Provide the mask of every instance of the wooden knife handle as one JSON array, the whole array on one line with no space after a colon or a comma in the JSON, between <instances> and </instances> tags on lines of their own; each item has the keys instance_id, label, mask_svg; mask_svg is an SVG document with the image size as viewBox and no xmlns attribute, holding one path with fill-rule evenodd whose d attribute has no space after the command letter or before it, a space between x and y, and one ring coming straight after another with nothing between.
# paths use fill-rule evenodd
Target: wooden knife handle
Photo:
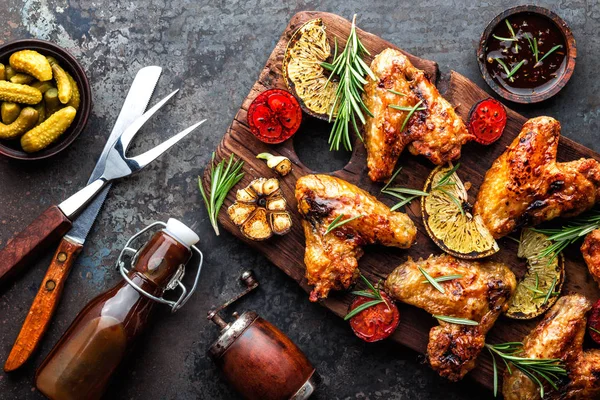
<instances>
[{"instance_id":1,"label":"wooden knife handle","mask_svg":"<svg viewBox=\"0 0 600 400\"><path fill-rule=\"evenodd\" d=\"M4 371L9 372L15 370L24 364L35 350L46 331L62 294L65 282L72 266L83 246L63 237L54 256L17 338L4 366Z\"/></svg>"},{"instance_id":2,"label":"wooden knife handle","mask_svg":"<svg viewBox=\"0 0 600 400\"><path fill-rule=\"evenodd\" d=\"M62 212L57 206L51 206L27 227L8 242L5 248L0 251L0 286L4 285L10 277L14 275L27 265L42 251L65 234L72 226L71 222Z\"/></svg>"}]
</instances>

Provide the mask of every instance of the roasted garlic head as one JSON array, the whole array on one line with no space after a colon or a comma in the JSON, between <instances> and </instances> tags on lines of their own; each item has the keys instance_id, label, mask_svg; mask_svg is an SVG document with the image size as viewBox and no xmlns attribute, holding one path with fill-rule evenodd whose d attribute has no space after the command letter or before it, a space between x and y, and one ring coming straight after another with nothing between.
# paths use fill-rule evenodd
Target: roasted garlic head
<instances>
[{"instance_id":1,"label":"roasted garlic head","mask_svg":"<svg viewBox=\"0 0 600 400\"><path fill-rule=\"evenodd\" d=\"M291 216L286 209L286 201L281 192L278 179L273 178L269 179L263 178L259 178L252 181L246 188L238 190L236 194L236 202L229 207L227 211L229 216L233 223L239 227L244 236L252 240L265 240L271 237L273 233L280 235L284 235L290 231L292 224Z\"/></svg>"}]
</instances>

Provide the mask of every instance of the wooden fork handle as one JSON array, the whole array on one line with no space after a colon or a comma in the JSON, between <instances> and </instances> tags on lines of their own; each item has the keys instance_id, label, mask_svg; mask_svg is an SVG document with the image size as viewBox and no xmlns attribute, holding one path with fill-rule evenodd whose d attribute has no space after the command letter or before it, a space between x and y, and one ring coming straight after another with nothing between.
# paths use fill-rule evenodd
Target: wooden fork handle
<instances>
[{"instance_id":1,"label":"wooden fork handle","mask_svg":"<svg viewBox=\"0 0 600 400\"><path fill-rule=\"evenodd\" d=\"M47 330L63 291L64 285L74 261L84 246L67 238L63 238L54 256L22 327L4 366L4 371L9 372L15 370L24 364L35 350Z\"/></svg>"},{"instance_id":2,"label":"wooden fork handle","mask_svg":"<svg viewBox=\"0 0 600 400\"><path fill-rule=\"evenodd\" d=\"M4 285L10 277L14 275L34 260L37 255L48 247L52 243L56 241L66 233L70 229L72 225L71 221L67 218L57 206L51 206L27 227L7 243L6 247L0 251L0 286Z\"/></svg>"}]
</instances>

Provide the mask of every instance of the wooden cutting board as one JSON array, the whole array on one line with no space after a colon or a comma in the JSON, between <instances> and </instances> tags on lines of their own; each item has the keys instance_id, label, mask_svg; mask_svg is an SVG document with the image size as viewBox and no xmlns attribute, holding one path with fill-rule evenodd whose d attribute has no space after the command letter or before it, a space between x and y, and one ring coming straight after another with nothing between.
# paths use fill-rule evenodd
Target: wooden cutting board
<instances>
[{"instance_id":1,"label":"wooden cutting board","mask_svg":"<svg viewBox=\"0 0 600 400\"><path fill-rule=\"evenodd\" d=\"M295 30L308 20L322 18L327 28L328 38L337 37L342 49L350 29L350 22L336 15L322 12L300 12L293 17L217 149L217 161L229 157L231 153L244 161L245 177L229 194L219 215L219 222L227 230L266 256L269 260L295 280L308 292L312 289L307 285L303 260L305 242L294 194L296 179L314 172L302 164L294 150L293 139L279 145L265 145L252 135L246 121L247 108L257 95L268 88L287 88L281 73L281 61L289 39ZM235 200L235 190L244 187L254 178L275 176L264 162L254 157L263 151L290 157L294 165L292 173L279 180L293 218L293 227L290 233L282 237L274 237L264 242L249 241L227 217L226 208ZM418 228L417 243L407 250L394 249L377 246L368 247L359 262L361 272L373 282L383 279L398 265L410 257L417 259L442 252L430 239L423 225L418 201L413 201L406 210ZM488 168L518 134L526 118L509 109L507 127L501 139L490 147L471 143L463 147L459 175L463 181L470 181L473 185L470 194L471 204ZM436 321L424 311L408 305L399 304L401 315L400 325L390 339L422 353L426 351L429 330ZM382 185L372 183L366 174L366 152L362 143L357 139L350 162L341 170L331 173L368 191L390 206L394 204L394 200L379 194ZM599 297L600 291L590 276L577 248L573 248L565 254L567 275L563 293L571 291L585 294L594 301ZM472 82L455 72L451 72L445 97L455 106L459 115L466 120L473 103L490 96ZM434 166L423 157L415 157L404 151L398 164L404 167L395 182L404 187L421 189ZM521 340L540 319L523 322L501 317L488 335L487 342L492 343ZM525 272L525 261L516 258L517 244L509 239L502 239L498 242L502 250L491 258L508 263L519 278ZM560 143L558 160L565 161L585 157L600 158L599 154L562 136ZM489 389L493 386L492 364L489 355L484 350L478 361L478 366L468 375ZM321 303L339 317L345 315L352 296L345 292L333 292ZM372 55L365 60L369 64L373 57L386 48L399 48L374 35L358 30L362 42ZM427 72L433 82L437 82L438 68L436 63L406 53L415 66ZM302 129L311 129L310 117L305 114ZM204 175L204 187L208 189L208 167Z\"/></svg>"}]
</instances>

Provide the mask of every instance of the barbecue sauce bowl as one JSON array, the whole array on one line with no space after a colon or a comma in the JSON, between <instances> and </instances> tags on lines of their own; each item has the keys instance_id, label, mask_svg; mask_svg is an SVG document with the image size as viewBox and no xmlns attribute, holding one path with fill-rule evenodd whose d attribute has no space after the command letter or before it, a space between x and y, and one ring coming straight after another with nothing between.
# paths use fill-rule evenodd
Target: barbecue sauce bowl
<instances>
[{"instance_id":1,"label":"barbecue sauce bowl","mask_svg":"<svg viewBox=\"0 0 600 400\"><path fill-rule=\"evenodd\" d=\"M576 46L574 37L569 27L558 15L542 7L526 5L508 9L494 18L488 25L482 35L477 51L477 60L484 80L495 92L505 99L524 104L541 102L555 95L565 86L573 74L576 58Z\"/></svg>"},{"instance_id":2,"label":"barbecue sauce bowl","mask_svg":"<svg viewBox=\"0 0 600 400\"><path fill-rule=\"evenodd\" d=\"M77 60L68 51L49 41L34 39L24 39L10 42L0 46L0 63L7 65L10 55L21 50L34 50L45 56L53 56L58 62L73 78L77 83L80 94L80 104L75 118L68 129L53 143L43 150L33 153L27 153L21 149L19 139L13 140L0 140L0 154L13 159L29 161L45 159L55 155L67 148L81 133L86 126L92 107L92 98L90 85L84 70Z\"/></svg>"}]
</instances>

